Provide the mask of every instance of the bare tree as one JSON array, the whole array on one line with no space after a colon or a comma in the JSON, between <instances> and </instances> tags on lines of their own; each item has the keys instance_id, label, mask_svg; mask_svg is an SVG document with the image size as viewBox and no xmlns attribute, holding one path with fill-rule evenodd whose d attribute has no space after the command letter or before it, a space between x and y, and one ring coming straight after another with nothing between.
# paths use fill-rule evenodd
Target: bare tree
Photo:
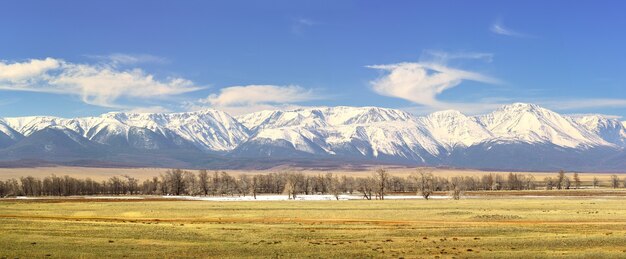
<instances>
[{"instance_id":1,"label":"bare tree","mask_svg":"<svg viewBox=\"0 0 626 259\"><path fill-rule=\"evenodd\" d=\"M612 188L619 188L619 177L616 175L612 175L611 178L611 184Z\"/></svg>"},{"instance_id":2,"label":"bare tree","mask_svg":"<svg viewBox=\"0 0 626 259\"><path fill-rule=\"evenodd\" d=\"M139 191L138 179L135 178L128 175L124 175L124 178L126 178L126 183L127 189L130 195L133 195L138 193Z\"/></svg>"},{"instance_id":3,"label":"bare tree","mask_svg":"<svg viewBox=\"0 0 626 259\"><path fill-rule=\"evenodd\" d=\"M250 189L250 180L249 176L245 174L241 174L239 177L239 180L237 186L240 194L244 196L244 197L249 193Z\"/></svg>"},{"instance_id":4,"label":"bare tree","mask_svg":"<svg viewBox=\"0 0 626 259\"><path fill-rule=\"evenodd\" d=\"M20 180L22 188L24 195L29 196L37 196L41 195L42 189L42 184L40 180L35 178L31 176L26 176L28 177L21 177Z\"/></svg>"},{"instance_id":5,"label":"bare tree","mask_svg":"<svg viewBox=\"0 0 626 259\"><path fill-rule=\"evenodd\" d=\"M250 187L250 192L253 196L256 201L257 197L257 194L260 182L260 178L258 175L254 175L256 176L253 176L251 181L250 184L249 189Z\"/></svg>"},{"instance_id":6,"label":"bare tree","mask_svg":"<svg viewBox=\"0 0 626 259\"><path fill-rule=\"evenodd\" d=\"M529 174L528 174L526 178L525 188L528 190L534 190L536 188L535 177L533 175Z\"/></svg>"},{"instance_id":7,"label":"bare tree","mask_svg":"<svg viewBox=\"0 0 626 259\"><path fill-rule=\"evenodd\" d=\"M595 188L599 186L599 179L596 177L594 177L592 182L593 188Z\"/></svg>"},{"instance_id":8,"label":"bare tree","mask_svg":"<svg viewBox=\"0 0 626 259\"><path fill-rule=\"evenodd\" d=\"M169 186L169 193L175 195L182 195L185 190L184 172L182 170L178 169L173 169L175 170L169 170L166 174L167 182Z\"/></svg>"},{"instance_id":9,"label":"bare tree","mask_svg":"<svg viewBox=\"0 0 626 259\"><path fill-rule=\"evenodd\" d=\"M200 187L196 175L191 172L187 171L183 171L183 176L184 188L183 193L189 195L195 195L199 193L200 191Z\"/></svg>"},{"instance_id":10,"label":"bare tree","mask_svg":"<svg viewBox=\"0 0 626 259\"><path fill-rule=\"evenodd\" d=\"M486 190L493 190L495 185L494 183L495 183L494 175L492 174L486 174L481 177L481 184L483 189Z\"/></svg>"},{"instance_id":11,"label":"bare tree","mask_svg":"<svg viewBox=\"0 0 626 259\"><path fill-rule=\"evenodd\" d=\"M125 189L123 180L120 178L116 176L112 176L114 177L109 178L108 183L110 192L108 193L116 195L120 195L125 193Z\"/></svg>"},{"instance_id":12,"label":"bare tree","mask_svg":"<svg viewBox=\"0 0 626 259\"><path fill-rule=\"evenodd\" d=\"M414 173L412 178L416 181L416 182L418 193L418 195L421 195L424 199L428 200L434 191L434 177L432 173L428 170L426 169L418 169L418 171L415 175Z\"/></svg>"},{"instance_id":13,"label":"bare tree","mask_svg":"<svg viewBox=\"0 0 626 259\"><path fill-rule=\"evenodd\" d=\"M159 187L161 194L166 195L170 194L169 189L170 184L169 183L169 177L167 177L167 175L160 174L160 178L161 180L159 181L160 183Z\"/></svg>"},{"instance_id":14,"label":"bare tree","mask_svg":"<svg viewBox=\"0 0 626 259\"><path fill-rule=\"evenodd\" d=\"M554 186L554 182L552 178L550 177L546 177L545 179L544 177L545 187L546 185L546 190L552 190Z\"/></svg>"},{"instance_id":15,"label":"bare tree","mask_svg":"<svg viewBox=\"0 0 626 259\"><path fill-rule=\"evenodd\" d=\"M339 201L339 195L342 193L341 188L341 183L338 177L337 176L333 176L332 173L330 173L326 176L330 179L328 189L329 189L329 193L333 195L337 201L338 199Z\"/></svg>"},{"instance_id":16,"label":"bare tree","mask_svg":"<svg viewBox=\"0 0 626 259\"><path fill-rule=\"evenodd\" d=\"M562 170L561 169L558 173L556 183L556 188L560 190L564 188L565 181L566 175L565 177L565 172Z\"/></svg>"},{"instance_id":17,"label":"bare tree","mask_svg":"<svg viewBox=\"0 0 626 259\"><path fill-rule=\"evenodd\" d=\"M209 182L210 178L208 174L207 170L200 170L198 173L198 184L203 195L206 196L208 195L210 190L209 186Z\"/></svg>"},{"instance_id":18,"label":"bare tree","mask_svg":"<svg viewBox=\"0 0 626 259\"><path fill-rule=\"evenodd\" d=\"M141 189L143 194L152 195L157 193L158 189L159 181L158 177L154 177L151 179L146 179L142 184Z\"/></svg>"},{"instance_id":19,"label":"bare tree","mask_svg":"<svg viewBox=\"0 0 626 259\"><path fill-rule=\"evenodd\" d=\"M300 187L301 185L304 181L304 175L300 173L297 173L289 172L285 174L286 178L286 184L284 190L284 192L288 194L289 199L296 199L296 196L300 193L301 189Z\"/></svg>"},{"instance_id":20,"label":"bare tree","mask_svg":"<svg viewBox=\"0 0 626 259\"><path fill-rule=\"evenodd\" d=\"M581 185L581 182L578 172L575 172L573 176L574 184L575 189L579 189Z\"/></svg>"},{"instance_id":21,"label":"bare tree","mask_svg":"<svg viewBox=\"0 0 626 259\"><path fill-rule=\"evenodd\" d=\"M566 176L564 179L564 183L563 187L564 189L568 189L569 190L571 186L571 182L569 177Z\"/></svg>"},{"instance_id":22,"label":"bare tree","mask_svg":"<svg viewBox=\"0 0 626 259\"><path fill-rule=\"evenodd\" d=\"M377 190L376 192L377 196L380 200L384 200L384 197L386 190L388 182L389 175L386 170L382 169L384 168L381 168L377 169L374 175L374 180L375 178L377 186Z\"/></svg>"},{"instance_id":23,"label":"bare tree","mask_svg":"<svg viewBox=\"0 0 626 259\"><path fill-rule=\"evenodd\" d=\"M363 194L365 199L370 200L372 199L373 191L375 185L375 181L372 177L369 177L365 178L357 178L357 190Z\"/></svg>"},{"instance_id":24,"label":"bare tree","mask_svg":"<svg viewBox=\"0 0 626 259\"><path fill-rule=\"evenodd\" d=\"M452 198L455 200L459 200L461 196L463 189L464 184L464 180L463 178L459 176L455 176L450 179L449 183L449 187L451 194Z\"/></svg>"}]
</instances>

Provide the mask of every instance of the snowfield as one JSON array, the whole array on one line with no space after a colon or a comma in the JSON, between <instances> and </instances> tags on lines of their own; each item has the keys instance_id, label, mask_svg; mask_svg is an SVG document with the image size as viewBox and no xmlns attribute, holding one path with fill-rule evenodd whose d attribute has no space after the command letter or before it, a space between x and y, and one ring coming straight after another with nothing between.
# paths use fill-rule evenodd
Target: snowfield
<instances>
[{"instance_id":1,"label":"snowfield","mask_svg":"<svg viewBox=\"0 0 626 259\"><path fill-rule=\"evenodd\" d=\"M295 199L290 199L285 195L258 195L256 200L251 196L220 196L222 197L214 196L162 196L162 198L183 199L188 200L211 201L284 201L293 200ZM298 195L295 200L302 201L310 201L333 200L337 200L334 195ZM422 199L424 198L421 196L385 196L385 199L392 200L399 200ZM339 195L338 200L365 200L364 195ZM449 196L431 196L431 199L449 199Z\"/></svg>"},{"instance_id":2,"label":"snowfield","mask_svg":"<svg viewBox=\"0 0 626 259\"><path fill-rule=\"evenodd\" d=\"M28 200L34 200L57 199L61 198L66 199L93 199L112 200L116 199L123 200L138 200L152 198L156 197L165 199L180 200L209 201L284 201L295 200L293 199L289 199L287 195L257 195L256 199L252 196L76 196L64 197L44 196L40 197L26 196L18 196L13 199ZM332 195L297 195L295 201L311 201L334 200L338 200ZM401 195L393 196L389 195L384 198L388 200L400 200L423 199L423 196L407 195ZM339 195L339 200L366 200L362 195ZM450 196L430 196L431 199L450 199Z\"/></svg>"}]
</instances>

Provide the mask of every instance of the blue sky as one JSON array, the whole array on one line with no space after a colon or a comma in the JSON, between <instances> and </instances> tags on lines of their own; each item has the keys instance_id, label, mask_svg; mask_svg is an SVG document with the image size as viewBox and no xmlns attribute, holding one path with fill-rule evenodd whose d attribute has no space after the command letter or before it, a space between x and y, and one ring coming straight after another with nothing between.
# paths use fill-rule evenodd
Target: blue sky
<instances>
[{"instance_id":1,"label":"blue sky","mask_svg":"<svg viewBox=\"0 0 626 259\"><path fill-rule=\"evenodd\" d=\"M89 116L111 111L180 111L214 108L237 114L264 109L327 105L376 106L405 109L419 114L444 109L458 109L467 114L483 113L503 104L515 102L531 102L565 113L601 113L626 117L626 19L623 14L626 4L615 1L392 1L286 1L0 1L0 116L51 115L66 117Z\"/></svg>"}]
</instances>

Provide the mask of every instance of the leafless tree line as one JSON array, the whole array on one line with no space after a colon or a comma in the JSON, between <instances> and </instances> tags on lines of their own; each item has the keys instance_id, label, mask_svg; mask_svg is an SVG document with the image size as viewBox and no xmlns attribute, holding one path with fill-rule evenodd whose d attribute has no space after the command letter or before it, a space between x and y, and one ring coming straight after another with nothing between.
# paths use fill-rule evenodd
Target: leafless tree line
<instances>
[{"instance_id":1,"label":"leafless tree line","mask_svg":"<svg viewBox=\"0 0 626 259\"><path fill-rule=\"evenodd\" d=\"M455 199L459 199L465 191L481 191L553 189L573 189L582 188L582 183L578 174L574 172L571 179L563 170L554 177L547 177L538 182L533 175L516 173L502 174L487 174L480 176L460 176L446 177L434 175L430 169L422 168L407 177L392 176L382 167L367 177L357 177L328 173L313 175L290 171L275 173L233 176L225 172L201 170L195 173L178 169L169 170L162 174L141 182L136 178L127 175L111 177L107 180L97 181L89 178L79 179L73 177L52 175L41 179L30 176L0 181L0 197L15 196L78 196L101 195L182 195L205 196L252 196L256 198L257 194L285 194L294 200L298 195L329 194L338 199L341 194L358 194L369 200L378 199L383 200L389 193L415 193L428 200L436 192L445 192ZM613 188L626 187L626 177L622 183L617 174L610 177L609 186ZM599 187L600 181L596 176L589 187Z\"/></svg>"}]
</instances>

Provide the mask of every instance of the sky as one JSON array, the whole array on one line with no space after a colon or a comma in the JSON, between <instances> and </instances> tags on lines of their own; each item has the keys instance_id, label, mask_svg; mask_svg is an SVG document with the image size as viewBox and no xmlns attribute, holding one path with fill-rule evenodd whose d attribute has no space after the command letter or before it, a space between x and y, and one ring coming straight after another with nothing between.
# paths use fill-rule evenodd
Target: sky
<instances>
[{"instance_id":1,"label":"sky","mask_svg":"<svg viewBox=\"0 0 626 259\"><path fill-rule=\"evenodd\" d=\"M619 1L367 1L332 0L326 1L240 1L236 0L220 1L51 1L7 0L0 4L0 117L43 115L66 117L94 116L111 111L144 112L180 112L211 108L225 111L235 115L268 109L283 109L307 106L377 106L401 109L420 114L455 108L468 115L486 113L502 105L517 102L534 103L562 113L573 114L597 113L621 117L626 116L626 47L626 3Z\"/></svg>"}]
</instances>

